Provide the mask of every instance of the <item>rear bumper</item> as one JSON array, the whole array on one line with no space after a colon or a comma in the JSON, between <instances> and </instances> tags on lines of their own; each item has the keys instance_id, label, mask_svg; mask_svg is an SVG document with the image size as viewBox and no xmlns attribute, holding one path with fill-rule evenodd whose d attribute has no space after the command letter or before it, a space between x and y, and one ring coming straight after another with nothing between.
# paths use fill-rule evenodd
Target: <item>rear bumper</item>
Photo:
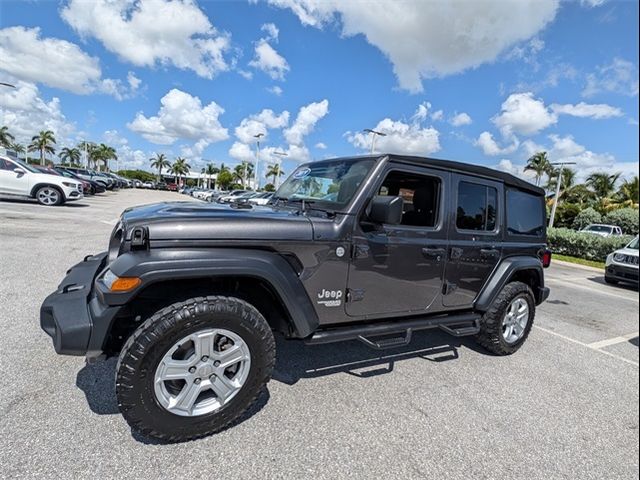
<instances>
[{"instance_id":1,"label":"rear bumper","mask_svg":"<svg viewBox=\"0 0 640 480\"><path fill-rule=\"evenodd\" d=\"M94 327L94 323L110 322L115 312L108 308L104 308L92 292L94 280L106 265L107 259L107 252L93 256L89 256L69 270L55 292L49 295L42 304L40 311L40 321L41 327L52 339L55 350L58 354L75 355L85 355L91 348L91 337Z\"/></svg>"},{"instance_id":2,"label":"rear bumper","mask_svg":"<svg viewBox=\"0 0 640 480\"><path fill-rule=\"evenodd\" d=\"M550 294L550 289L547 287L539 287L538 292L539 292L537 297L538 301L538 305L542 304L544 302L549 298Z\"/></svg>"},{"instance_id":3,"label":"rear bumper","mask_svg":"<svg viewBox=\"0 0 640 480\"><path fill-rule=\"evenodd\" d=\"M640 279L639 273L639 269L637 267L625 266L613 263L607 267L605 273L606 277L616 280L624 282L638 283Z\"/></svg>"}]
</instances>

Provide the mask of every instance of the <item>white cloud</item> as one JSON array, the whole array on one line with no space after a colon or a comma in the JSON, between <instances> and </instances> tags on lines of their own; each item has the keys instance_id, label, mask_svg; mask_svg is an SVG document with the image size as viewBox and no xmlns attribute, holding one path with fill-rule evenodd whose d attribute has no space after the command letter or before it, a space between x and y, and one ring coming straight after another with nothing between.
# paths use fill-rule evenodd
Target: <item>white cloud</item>
<instances>
[{"instance_id":1,"label":"white cloud","mask_svg":"<svg viewBox=\"0 0 640 480\"><path fill-rule=\"evenodd\" d=\"M117 152L118 160L110 164L112 168L116 167L121 170L128 169L149 169L149 159L151 155L139 149L132 149L127 139L121 135L119 131L115 130L107 130L102 135L105 143L115 148Z\"/></svg>"},{"instance_id":2,"label":"white cloud","mask_svg":"<svg viewBox=\"0 0 640 480\"><path fill-rule=\"evenodd\" d=\"M254 59L249 62L249 66L267 73L273 80L284 80L285 75L290 69L287 61L268 43L267 39L260 39L255 46L255 50Z\"/></svg>"},{"instance_id":3,"label":"white cloud","mask_svg":"<svg viewBox=\"0 0 640 480\"><path fill-rule=\"evenodd\" d=\"M588 104L584 102L579 103L574 105L570 104L566 104L562 105L558 104L552 104L550 108L555 114L564 114L577 117L599 119L603 119L623 116L623 112L619 108L604 104Z\"/></svg>"},{"instance_id":4,"label":"white cloud","mask_svg":"<svg viewBox=\"0 0 640 480\"><path fill-rule=\"evenodd\" d=\"M315 148L324 150L327 149L327 145L326 144L322 142L319 142L315 144Z\"/></svg>"},{"instance_id":5,"label":"white cloud","mask_svg":"<svg viewBox=\"0 0 640 480\"><path fill-rule=\"evenodd\" d=\"M129 129L141 135L150 142L165 145L173 144L177 139L200 140L205 141L209 144L228 139L228 131L220 124L219 117L225 110L213 101L203 107L200 99L178 89L171 89L161 100L161 108L156 116L147 117L139 111L133 121L126 125Z\"/></svg>"},{"instance_id":6,"label":"white cloud","mask_svg":"<svg viewBox=\"0 0 640 480\"><path fill-rule=\"evenodd\" d=\"M430 116L433 121L439 121L443 119L444 118L444 114L443 110L438 110L434 112Z\"/></svg>"},{"instance_id":7,"label":"white cloud","mask_svg":"<svg viewBox=\"0 0 640 480\"><path fill-rule=\"evenodd\" d=\"M637 96L639 91L638 69L637 65L629 61L619 58L614 58L611 64L605 65L598 68L596 72L588 74L586 85L582 92L583 97L590 97L602 93L615 93L628 96Z\"/></svg>"},{"instance_id":8,"label":"white cloud","mask_svg":"<svg viewBox=\"0 0 640 480\"><path fill-rule=\"evenodd\" d=\"M426 120L432 105L430 102L422 102L418 107L412 118L413 121L421 122Z\"/></svg>"},{"instance_id":9,"label":"white cloud","mask_svg":"<svg viewBox=\"0 0 640 480\"><path fill-rule=\"evenodd\" d=\"M279 36L279 30L275 24L271 23L267 23L262 25L261 30L267 33L267 38L271 40L277 41Z\"/></svg>"},{"instance_id":10,"label":"white cloud","mask_svg":"<svg viewBox=\"0 0 640 480\"><path fill-rule=\"evenodd\" d=\"M38 87L34 84L10 78L5 80L9 80L16 85L15 89L4 88L0 90L0 125L7 125L18 143L26 144L30 142L32 136L36 135L41 130L49 130L53 131L58 142L65 144L70 142L70 137L75 133L75 125L68 120L62 111L60 101L56 96L47 101L41 97Z\"/></svg>"},{"instance_id":11,"label":"white cloud","mask_svg":"<svg viewBox=\"0 0 640 480\"><path fill-rule=\"evenodd\" d=\"M535 35L554 19L558 8L559 0L541 0L534 2L510 2L507 9L503 0L487 0L480 2L470 2L466 0L454 0L447 2L408 0L363 2L332 0L268 0L271 4L292 10L303 24L321 28L329 23L340 22L343 36L355 36L361 34L390 59L401 87L413 92L422 91L422 79L450 75L493 61L508 48Z\"/></svg>"},{"instance_id":12,"label":"white cloud","mask_svg":"<svg viewBox=\"0 0 640 480\"><path fill-rule=\"evenodd\" d=\"M283 89L280 87L276 85L277 86L268 87L266 90L270 93L271 93L277 96L281 96L283 92Z\"/></svg>"},{"instance_id":13,"label":"white cloud","mask_svg":"<svg viewBox=\"0 0 640 480\"><path fill-rule=\"evenodd\" d=\"M242 120L240 124L236 127L235 132L236 137L243 143L249 144L256 141L255 135L262 134L266 137L270 129L280 129L285 127L288 123L290 115L288 111L284 111L277 116L271 109L264 109L258 114L252 115Z\"/></svg>"},{"instance_id":14,"label":"white cloud","mask_svg":"<svg viewBox=\"0 0 640 480\"><path fill-rule=\"evenodd\" d=\"M493 156L510 154L516 151L519 146L519 141L515 136L511 136L511 145L501 147L490 132L484 131L479 136L477 140L475 140L474 145L480 147L485 155Z\"/></svg>"},{"instance_id":15,"label":"white cloud","mask_svg":"<svg viewBox=\"0 0 640 480\"><path fill-rule=\"evenodd\" d=\"M472 124L472 119L467 113L463 112L453 116L453 117L450 121L451 125L457 127Z\"/></svg>"},{"instance_id":16,"label":"white cloud","mask_svg":"<svg viewBox=\"0 0 640 480\"><path fill-rule=\"evenodd\" d=\"M542 130L557 122L557 115L548 109L542 100L534 98L532 92L511 94L503 103L501 109L501 113L494 117L493 122L500 130L505 138L515 133L526 135L533 135L538 133Z\"/></svg>"},{"instance_id":17,"label":"white cloud","mask_svg":"<svg viewBox=\"0 0 640 480\"><path fill-rule=\"evenodd\" d=\"M124 60L138 66L152 67L158 65L172 65L180 69L190 69L202 77L211 78L219 72L230 69L223 55L230 49L230 38L228 34L218 32L212 25L203 11L192 0L146 0L142 1L126 0L93 0L89 2L81 0L71 0L61 11L61 17L82 36L96 38L109 50Z\"/></svg>"},{"instance_id":18,"label":"white cloud","mask_svg":"<svg viewBox=\"0 0 640 480\"><path fill-rule=\"evenodd\" d=\"M237 71L241 76L247 80L251 80L253 78L253 74L251 71L241 70L243 69L238 69Z\"/></svg>"},{"instance_id":19,"label":"white cloud","mask_svg":"<svg viewBox=\"0 0 640 480\"><path fill-rule=\"evenodd\" d=\"M440 150L439 137L439 131L432 127L424 127L417 123L408 124L401 121L394 121L386 117L373 128L387 136L376 137L375 150L379 152L418 155L428 155ZM364 151L369 151L371 147L371 134L364 132L347 132L346 134L348 141L358 148Z\"/></svg>"},{"instance_id":20,"label":"white cloud","mask_svg":"<svg viewBox=\"0 0 640 480\"><path fill-rule=\"evenodd\" d=\"M284 130L283 134L289 144L299 146L303 146L304 137L314 130L316 123L321 119L328 114L329 101L325 99L319 102L314 102L302 107L299 111L297 116L292 126Z\"/></svg>"}]
</instances>

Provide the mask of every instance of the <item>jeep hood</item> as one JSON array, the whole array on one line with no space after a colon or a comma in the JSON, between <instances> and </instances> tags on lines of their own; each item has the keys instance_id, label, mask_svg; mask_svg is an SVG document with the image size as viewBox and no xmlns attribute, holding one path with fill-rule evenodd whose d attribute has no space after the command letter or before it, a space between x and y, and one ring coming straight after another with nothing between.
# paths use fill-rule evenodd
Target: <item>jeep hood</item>
<instances>
[{"instance_id":1,"label":"jeep hood","mask_svg":"<svg viewBox=\"0 0 640 480\"><path fill-rule=\"evenodd\" d=\"M195 202L166 202L135 207L125 210L122 215L121 220L129 241L132 229L137 226L144 226L148 228L150 241L167 240L270 240L312 240L312 224L308 218L288 209L275 209L269 206L254 206L250 208L240 208L224 205Z\"/></svg>"}]
</instances>

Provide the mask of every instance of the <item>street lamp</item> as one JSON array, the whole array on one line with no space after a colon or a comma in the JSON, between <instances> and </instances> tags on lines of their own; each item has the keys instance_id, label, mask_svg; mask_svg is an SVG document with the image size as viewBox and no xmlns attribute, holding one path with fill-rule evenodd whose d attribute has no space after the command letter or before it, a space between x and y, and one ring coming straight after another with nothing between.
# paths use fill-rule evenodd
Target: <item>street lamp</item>
<instances>
[{"instance_id":1,"label":"street lamp","mask_svg":"<svg viewBox=\"0 0 640 480\"><path fill-rule=\"evenodd\" d=\"M263 133L259 133L253 136L256 138L256 159L255 163L254 182L254 189L257 191L259 187L258 168L260 149L260 140L264 135ZM245 177L247 168L245 166Z\"/></svg>"},{"instance_id":2,"label":"street lamp","mask_svg":"<svg viewBox=\"0 0 640 480\"><path fill-rule=\"evenodd\" d=\"M279 159L278 158L277 167L277 173L275 182L275 186L274 184L276 191L279 187L280 169L281 164L281 160ZM282 152L274 151L273 154L278 156L279 157L285 157L289 155L285 152Z\"/></svg>"},{"instance_id":3,"label":"street lamp","mask_svg":"<svg viewBox=\"0 0 640 480\"><path fill-rule=\"evenodd\" d=\"M0 82L1 87L2 86L5 86L10 88L14 88L15 90L16 86L15 85L8 83L4 82Z\"/></svg>"},{"instance_id":4,"label":"street lamp","mask_svg":"<svg viewBox=\"0 0 640 480\"><path fill-rule=\"evenodd\" d=\"M553 205L549 223L549 228L552 228L554 225L555 217L559 200L562 179L563 173L563 168L567 165L575 165L577 162L553 162L549 165L559 166L558 171L558 177L556 191Z\"/></svg>"},{"instance_id":5,"label":"street lamp","mask_svg":"<svg viewBox=\"0 0 640 480\"><path fill-rule=\"evenodd\" d=\"M386 136L386 134L382 132L376 131L372 129L364 129L363 131L366 133L370 133L372 136L370 153L372 154L374 153L375 141L377 136Z\"/></svg>"}]
</instances>

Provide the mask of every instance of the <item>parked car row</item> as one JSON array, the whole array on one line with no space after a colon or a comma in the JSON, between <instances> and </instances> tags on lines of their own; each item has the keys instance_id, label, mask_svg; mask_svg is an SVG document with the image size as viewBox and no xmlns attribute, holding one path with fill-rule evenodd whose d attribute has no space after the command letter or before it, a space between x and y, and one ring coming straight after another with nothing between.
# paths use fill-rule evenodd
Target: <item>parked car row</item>
<instances>
[{"instance_id":1,"label":"parked car row","mask_svg":"<svg viewBox=\"0 0 640 480\"><path fill-rule=\"evenodd\" d=\"M179 190L180 193L194 197L204 201L213 202L221 204L237 204L264 205L268 204L273 195L273 192L258 192L246 190L218 191L220 190L201 188L184 188Z\"/></svg>"},{"instance_id":2,"label":"parked car row","mask_svg":"<svg viewBox=\"0 0 640 480\"><path fill-rule=\"evenodd\" d=\"M123 188L133 187L133 182L110 172L97 172L92 170L61 165L50 167L28 164L11 155L0 156L0 194L34 199L43 205L54 206L81 199L85 196L98 194Z\"/></svg>"}]
</instances>

